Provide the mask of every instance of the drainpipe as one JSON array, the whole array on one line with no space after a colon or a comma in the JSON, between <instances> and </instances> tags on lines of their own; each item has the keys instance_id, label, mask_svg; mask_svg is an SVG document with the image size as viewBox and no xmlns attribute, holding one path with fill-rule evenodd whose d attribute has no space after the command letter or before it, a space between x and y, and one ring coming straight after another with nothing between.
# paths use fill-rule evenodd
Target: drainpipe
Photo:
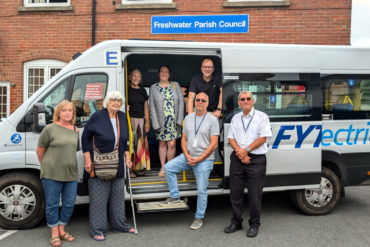
<instances>
[{"instance_id":1,"label":"drainpipe","mask_svg":"<svg viewBox=\"0 0 370 247\"><path fill-rule=\"evenodd\" d=\"M92 0L92 29L91 33L92 37L91 38L92 42L92 46L96 45L95 44L95 34L96 24L95 20L96 16L96 0Z\"/></svg>"}]
</instances>

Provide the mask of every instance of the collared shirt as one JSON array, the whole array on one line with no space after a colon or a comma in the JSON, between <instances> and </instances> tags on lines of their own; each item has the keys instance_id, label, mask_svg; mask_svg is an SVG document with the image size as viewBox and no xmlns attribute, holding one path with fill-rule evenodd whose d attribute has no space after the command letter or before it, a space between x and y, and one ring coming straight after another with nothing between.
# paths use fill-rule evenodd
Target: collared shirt
<instances>
[{"instance_id":1,"label":"collared shirt","mask_svg":"<svg viewBox=\"0 0 370 247\"><path fill-rule=\"evenodd\" d=\"M202 75L197 75L192 78L189 89L189 92L193 92L193 93L197 94L201 92L205 92L208 95L209 99L209 103L207 109L208 112L212 112L216 111L218 104L220 93L220 89L222 86L222 82L221 75L218 73L213 73L210 81L208 82L204 81Z\"/></svg>"},{"instance_id":2,"label":"collared shirt","mask_svg":"<svg viewBox=\"0 0 370 247\"><path fill-rule=\"evenodd\" d=\"M231 121L231 125L228 132L228 138L235 139L237 143L240 147L244 149L252 143L258 138L263 137L271 137L272 135L270 123L268 116L264 113L253 108L246 116L242 111L234 116ZM265 143L258 148L250 152L253 154L264 154L268 152L267 143Z\"/></svg>"}]
</instances>

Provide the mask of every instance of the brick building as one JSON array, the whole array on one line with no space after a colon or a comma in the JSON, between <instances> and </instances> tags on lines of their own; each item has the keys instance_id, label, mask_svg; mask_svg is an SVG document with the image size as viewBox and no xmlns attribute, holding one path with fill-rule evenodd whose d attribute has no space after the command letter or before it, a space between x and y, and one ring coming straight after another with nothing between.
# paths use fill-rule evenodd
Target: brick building
<instances>
[{"instance_id":1,"label":"brick building","mask_svg":"<svg viewBox=\"0 0 370 247\"><path fill-rule=\"evenodd\" d=\"M352 0L253 0L98 0L1 0L0 5L0 117L4 117L11 113L28 97L71 60L73 54L88 49L92 44L111 39L138 39L183 40L221 42L301 44L336 45L350 45ZM151 34L151 17L165 15L173 16L180 15L228 15L231 14L249 14L249 33L185 34Z\"/></svg>"}]
</instances>

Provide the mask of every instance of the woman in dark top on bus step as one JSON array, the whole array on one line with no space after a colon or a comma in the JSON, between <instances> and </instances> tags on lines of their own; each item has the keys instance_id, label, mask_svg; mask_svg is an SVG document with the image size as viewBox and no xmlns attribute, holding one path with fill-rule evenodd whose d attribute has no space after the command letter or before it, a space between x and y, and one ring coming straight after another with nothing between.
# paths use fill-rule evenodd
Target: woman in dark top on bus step
<instances>
[{"instance_id":1,"label":"woman in dark top on bus step","mask_svg":"<svg viewBox=\"0 0 370 247\"><path fill-rule=\"evenodd\" d=\"M136 175L144 175L144 170L150 170L150 157L147 136L146 134L149 132L150 126L149 113L148 100L148 96L146 90L142 86L142 78L141 73L138 69L134 69L129 75L128 100L128 107L129 115L131 123L131 128L134 134L132 159L133 163L132 173L131 171L130 176L132 177L136 177Z\"/></svg>"}]
</instances>

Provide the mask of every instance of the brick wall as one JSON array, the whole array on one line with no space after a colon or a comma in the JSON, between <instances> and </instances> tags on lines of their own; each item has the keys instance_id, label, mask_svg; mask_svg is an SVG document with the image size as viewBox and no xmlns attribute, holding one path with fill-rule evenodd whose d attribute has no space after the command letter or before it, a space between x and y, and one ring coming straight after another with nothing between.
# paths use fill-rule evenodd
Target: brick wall
<instances>
[{"instance_id":1,"label":"brick wall","mask_svg":"<svg viewBox=\"0 0 370 247\"><path fill-rule=\"evenodd\" d=\"M190 40L197 41L226 42L303 44L321 44L350 45L351 0L290 0L290 5L283 7L273 7L223 8L223 0L173 0L177 5L177 9L165 9L117 10L112 0L97 0L96 33L96 43L109 39L134 39ZM11 113L23 102L23 63L35 59L55 59L67 62L71 60L71 56L78 51L83 51L91 46L91 18L92 0L71 0L74 10L70 11L19 12L18 7L23 5L23 0L1 0L0 5L0 81L9 81L17 85L11 88ZM150 35L151 15L218 15L220 14L249 14L249 34L190 34L168 35ZM120 0L115 1L120 4Z\"/></svg>"}]
</instances>

